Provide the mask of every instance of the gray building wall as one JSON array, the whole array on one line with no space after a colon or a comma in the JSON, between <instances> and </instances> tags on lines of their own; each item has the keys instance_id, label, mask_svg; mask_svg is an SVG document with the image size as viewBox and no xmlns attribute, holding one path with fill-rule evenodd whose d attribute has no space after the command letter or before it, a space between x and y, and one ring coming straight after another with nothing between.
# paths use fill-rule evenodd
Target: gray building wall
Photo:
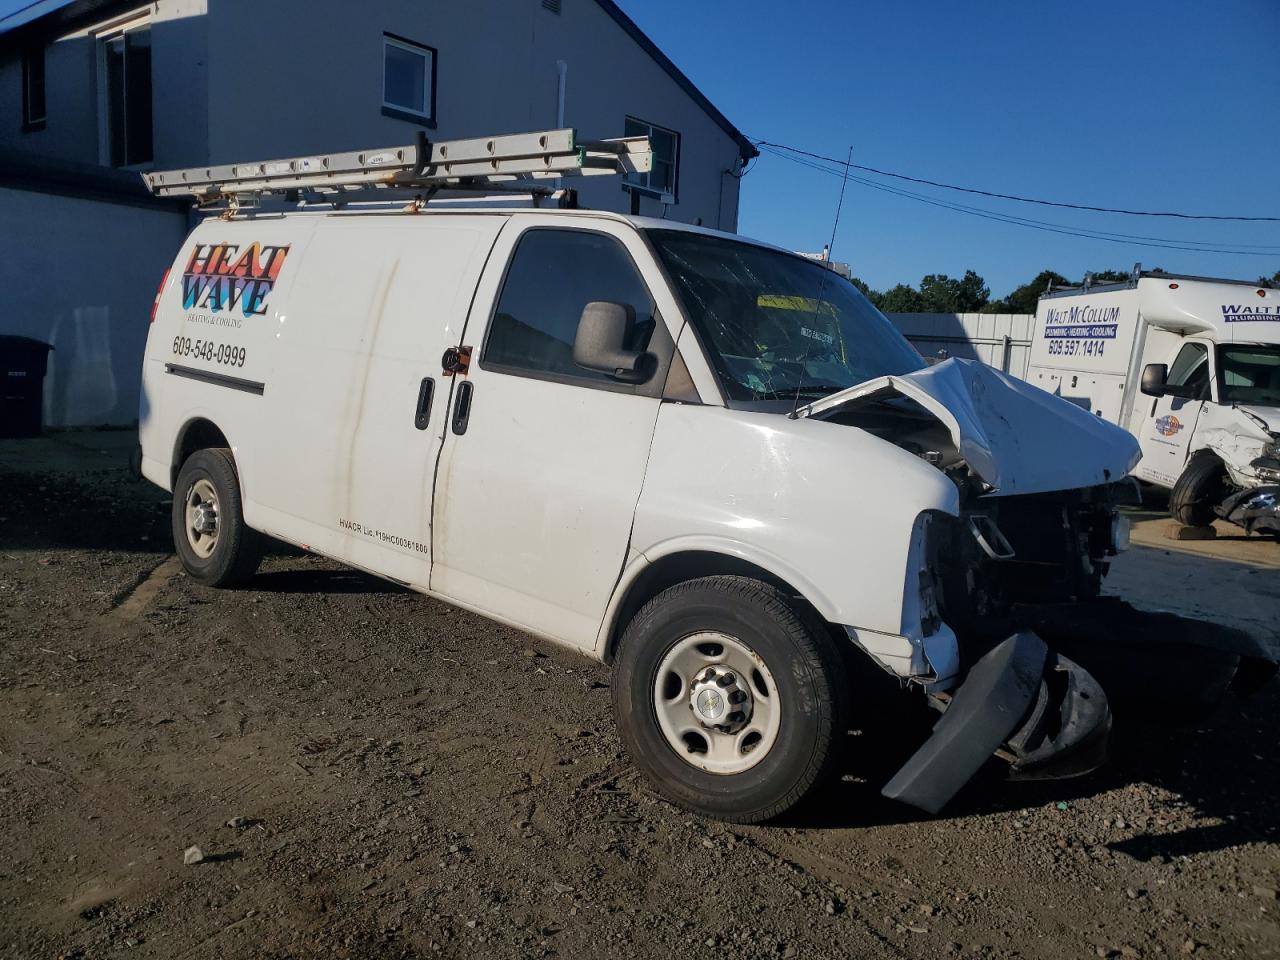
<instances>
[{"instance_id":1,"label":"gray building wall","mask_svg":"<svg viewBox=\"0 0 1280 960\"><path fill-rule=\"evenodd\" d=\"M5 225L0 241L0 289L6 293L0 333L18 334L54 344L45 385L45 423L52 426L123 425L137 420L141 366L151 306L160 280L187 231L188 216L179 210L0 186L0 221Z\"/></svg>"},{"instance_id":2,"label":"gray building wall","mask_svg":"<svg viewBox=\"0 0 1280 960\"><path fill-rule=\"evenodd\" d=\"M563 0L561 15L553 15L531 0L472 0L464 6L419 0L379 0L376 15L352 17L347 0L310 0L307 22L342 25L341 29L299 30L295 3L262 4L251 0L215 0L209 13L210 49L237 49L237 57L214 57L210 77L210 161L225 162L411 142L415 124L382 116L382 37L384 30L437 49L437 126L432 139L448 139L556 127L558 60L568 65L564 122L588 139L622 135L626 114L675 130L681 135L679 195L668 216L733 231L737 224L738 181L724 172L734 168L739 146L594 0ZM616 178L579 186L585 205L626 212L631 202ZM661 217L663 205L645 197L640 212ZM305 42L281 45L280 36L305 36ZM250 34L243 28L248 19L256 26Z\"/></svg>"},{"instance_id":3,"label":"gray building wall","mask_svg":"<svg viewBox=\"0 0 1280 960\"><path fill-rule=\"evenodd\" d=\"M0 55L0 148L87 163L97 163L99 149L96 51L92 41L84 37L68 37L51 44L46 50L46 101L50 119L42 130L22 132L22 80L21 51L6 51Z\"/></svg>"},{"instance_id":4,"label":"gray building wall","mask_svg":"<svg viewBox=\"0 0 1280 960\"><path fill-rule=\"evenodd\" d=\"M158 0L152 14L154 170L410 143L418 125L382 115L383 32L389 32L437 49L436 125L432 140L551 128L557 125L558 60L568 64L564 121L586 138L621 136L627 114L676 131L681 137L677 201L667 209L655 199L643 197L640 212L735 231L738 217L738 180L730 175L742 148L596 0L562 0L562 14L549 13L537 0L469 0L465 5L434 0L374 0L354 6L346 0ZM0 148L89 163L100 163L98 54L92 39L78 33L55 41L47 52L48 118L43 131L20 131L21 52L7 47L0 55L0 119ZM602 179L581 186L584 205L627 212L631 198L617 179Z\"/></svg>"}]
</instances>

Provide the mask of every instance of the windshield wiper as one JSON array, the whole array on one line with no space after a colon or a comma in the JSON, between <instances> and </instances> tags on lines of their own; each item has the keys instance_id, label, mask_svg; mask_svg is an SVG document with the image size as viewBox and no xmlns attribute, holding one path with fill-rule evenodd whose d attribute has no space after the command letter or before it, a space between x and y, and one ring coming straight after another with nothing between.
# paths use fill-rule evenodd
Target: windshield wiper
<instances>
[{"instance_id":1,"label":"windshield wiper","mask_svg":"<svg viewBox=\"0 0 1280 960\"><path fill-rule=\"evenodd\" d=\"M813 383L788 386L765 391L757 391L758 395L779 397L794 396L798 394L803 396L823 397L846 388L836 384L823 384Z\"/></svg>"}]
</instances>

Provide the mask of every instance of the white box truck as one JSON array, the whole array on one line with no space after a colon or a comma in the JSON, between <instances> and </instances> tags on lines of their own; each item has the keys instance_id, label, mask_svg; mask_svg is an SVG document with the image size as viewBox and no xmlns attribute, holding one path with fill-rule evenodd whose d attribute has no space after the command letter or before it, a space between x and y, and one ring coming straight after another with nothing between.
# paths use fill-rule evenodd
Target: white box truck
<instances>
[{"instance_id":1,"label":"white box truck","mask_svg":"<svg viewBox=\"0 0 1280 960\"><path fill-rule=\"evenodd\" d=\"M614 714L631 757L667 797L707 815L752 822L786 811L837 769L854 707L865 702L867 670L899 696L942 711L930 738L883 790L889 795L934 812L996 751L1026 777L1085 772L1101 761L1111 721L1106 697L1091 677L1016 621L1017 605L1090 599L1124 536L1114 508L1139 453L1130 435L1071 404L975 363L954 360L931 367L845 278L785 250L686 224L556 206L568 196L535 192L530 210L427 203L434 190L524 179L626 171L649 162L645 140L582 144L570 130L144 175L156 194L190 194L213 211L184 242L159 290L145 353L140 421L141 473L172 493L175 546L189 577L227 587L253 575L265 536L297 545L613 664ZM283 193L283 205L252 206Z\"/></svg>"},{"instance_id":2,"label":"white box truck","mask_svg":"<svg viewBox=\"0 0 1280 960\"><path fill-rule=\"evenodd\" d=\"M1170 490L1170 513L1183 524L1202 527L1219 516L1252 532L1280 534L1280 291L1268 280L1254 282L1174 275L1137 268L1128 281L1049 291L1040 298L1033 335L1028 381L1130 431L1141 444L1142 458L1132 473L1140 480Z\"/></svg>"}]
</instances>

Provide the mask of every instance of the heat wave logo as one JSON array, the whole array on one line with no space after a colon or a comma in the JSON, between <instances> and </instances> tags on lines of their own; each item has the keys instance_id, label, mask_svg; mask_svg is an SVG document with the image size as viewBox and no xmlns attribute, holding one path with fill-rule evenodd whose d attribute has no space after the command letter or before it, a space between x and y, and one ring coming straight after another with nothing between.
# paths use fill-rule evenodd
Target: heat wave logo
<instances>
[{"instance_id":1,"label":"heat wave logo","mask_svg":"<svg viewBox=\"0 0 1280 960\"><path fill-rule=\"evenodd\" d=\"M286 245L272 246L253 242L246 247L238 244L196 244L184 270L182 281L184 309L206 309L215 312L240 309L245 317L266 314L266 299L274 287L290 247Z\"/></svg>"}]
</instances>

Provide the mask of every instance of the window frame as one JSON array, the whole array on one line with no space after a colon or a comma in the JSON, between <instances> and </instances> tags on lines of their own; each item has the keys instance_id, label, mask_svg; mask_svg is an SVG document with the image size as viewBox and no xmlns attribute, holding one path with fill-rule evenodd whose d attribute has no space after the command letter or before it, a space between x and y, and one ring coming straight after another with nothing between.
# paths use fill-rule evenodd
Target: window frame
<instances>
[{"instance_id":1,"label":"window frame","mask_svg":"<svg viewBox=\"0 0 1280 960\"><path fill-rule=\"evenodd\" d=\"M648 180L652 173L634 174L627 174L623 180L622 189L627 192L634 192L673 205L679 203L679 192L682 144L682 135L674 129L642 119L632 114L625 114L624 119L624 131L628 123L640 125L648 129L646 135L652 139L653 130L657 130L670 135L674 142L674 154L671 161L673 169L671 191L666 191L650 186ZM632 177L644 177L643 182Z\"/></svg>"},{"instance_id":2,"label":"window frame","mask_svg":"<svg viewBox=\"0 0 1280 960\"><path fill-rule=\"evenodd\" d=\"M1227 350L1234 348L1267 350L1275 344L1249 343L1239 343L1215 344L1212 352L1214 402L1248 403L1249 401L1227 400L1228 392L1232 387L1225 382L1227 361L1226 354Z\"/></svg>"},{"instance_id":3,"label":"window frame","mask_svg":"<svg viewBox=\"0 0 1280 960\"><path fill-rule=\"evenodd\" d=\"M382 89L381 112L384 116L417 124L429 128L436 128L438 49L385 30L382 35ZM428 61L424 74L425 88L423 98L428 113L420 113L387 100L386 69L388 47L393 47L422 56Z\"/></svg>"},{"instance_id":4,"label":"window frame","mask_svg":"<svg viewBox=\"0 0 1280 960\"><path fill-rule=\"evenodd\" d=\"M111 149L110 97L108 70L107 44L130 33L144 29L151 31L152 19L149 12L139 14L134 12L96 26L87 32L94 44L98 115L99 159L100 165L121 170L148 170L154 165L154 68L150 76L152 97L152 156L147 160L131 164L127 162L128 147L127 120L125 135L125 162L118 166L112 164Z\"/></svg>"},{"instance_id":5,"label":"window frame","mask_svg":"<svg viewBox=\"0 0 1280 960\"><path fill-rule=\"evenodd\" d=\"M1168 385L1178 390L1185 389L1188 385L1185 377L1182 383L1173 383L1172 378L1176 364L1185 351L1197 348L1202 352L1207 380L1195 396L1171 394L1181 399L1213 402L1217 395L1217 369L1215 351L1211 343L1193 338L1182 344L1169 366L1169 376ZM1190 374L1199 368L1200 364L1198 363L1187 372Z\"/></svg>"},{"instance_id":6,"label":"window frame","mask_svg":"<svg viewBox=\"0 0 1280 960\"><path fill-rule=\"evenodd\" d=\"M514 239L505 263L495 296L489 310L483 338L480 345L478 363L481 369L491 373L619 393L661 399L675 348L675 344L651 287L627 245L615 234L604 230L566 225L532 225L522 230ZM496 318L510 277L510 272L523 241L534 232L569 232L580 235L592 235L606 238L616 244L628 261L640 283L653 301L655 326L647 351L655 356L657 362L652 376L643 383L635 384L603 378L591 377L584 372L581 376L530 369L494 361L487 356Z\"/></svg>"},{"instance_id":7,"label":"window frame","mask_svg":"<svg viewBox=\"0 0 1280 960\"><path fill-rule=\"evenodd\" d=\"M28 133L45 129L47 118L47 69L46 46L41 43L24 48L21 55L22 115L21 132ZM38 115L33 108L32 83L33 65L39 62L39 77L40 99Z\"/></svg>"}]
</instances>

